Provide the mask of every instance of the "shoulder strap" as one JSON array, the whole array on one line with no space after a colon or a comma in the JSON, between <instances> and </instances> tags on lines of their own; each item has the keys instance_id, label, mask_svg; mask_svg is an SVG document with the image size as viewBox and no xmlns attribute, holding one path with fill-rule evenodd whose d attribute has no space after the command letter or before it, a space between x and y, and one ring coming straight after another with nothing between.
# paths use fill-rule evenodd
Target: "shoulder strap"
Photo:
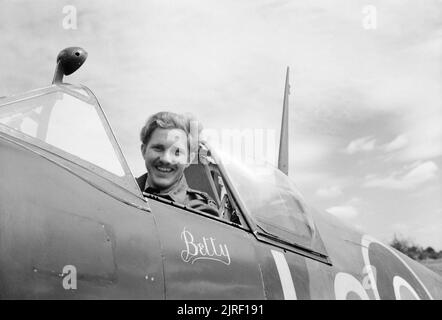
<instances>
[{"instance_id":1,"label":"shoulder strap","mask_svg":"<svg viewBox=\"0 0 442 320\"><path fill-rule=\"evenodd\" d=\"M208 193L201 191L189 188L187 191L190 194L195 195L206 202L208 204L214 204L216 207L216 204L214 200L208 195Z\"/></svg>"}]
</instances>

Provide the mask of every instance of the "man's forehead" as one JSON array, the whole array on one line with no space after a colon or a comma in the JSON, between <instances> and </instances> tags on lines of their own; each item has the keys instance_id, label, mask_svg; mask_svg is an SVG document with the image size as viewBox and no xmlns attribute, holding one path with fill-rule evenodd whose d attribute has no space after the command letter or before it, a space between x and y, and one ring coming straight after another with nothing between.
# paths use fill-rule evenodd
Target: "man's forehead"
<instances>
[{"instance_id":1,"label":"man's forehead","mask_svg":"<svg viewBox=\"0 0 442 320\"><path fill-rule=\"evenodd\" d=\"M171 143L181 143L186 144L187 142L187 135L185 131L181 129L175 128L168 129L162 128L156 128L153 132L149 144L164 143L170 144Z\"/></svg>"}]
</instances>

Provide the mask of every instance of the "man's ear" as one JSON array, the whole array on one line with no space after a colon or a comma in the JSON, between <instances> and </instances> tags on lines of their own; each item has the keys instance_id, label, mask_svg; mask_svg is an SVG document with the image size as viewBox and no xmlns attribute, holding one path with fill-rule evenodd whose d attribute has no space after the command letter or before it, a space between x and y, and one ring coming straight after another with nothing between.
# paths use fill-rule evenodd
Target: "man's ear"
<instances>
[{"instance_id":1,"label":"man's ear","mask_svg":"<svg viewBox=\"0 0 442 320\"><path fill-rule=\"evenodd\" d=\"M140 147L143 158L144 158L144 157L146 150L146 144L142 143Z\"/></svg>"}]
</instances>

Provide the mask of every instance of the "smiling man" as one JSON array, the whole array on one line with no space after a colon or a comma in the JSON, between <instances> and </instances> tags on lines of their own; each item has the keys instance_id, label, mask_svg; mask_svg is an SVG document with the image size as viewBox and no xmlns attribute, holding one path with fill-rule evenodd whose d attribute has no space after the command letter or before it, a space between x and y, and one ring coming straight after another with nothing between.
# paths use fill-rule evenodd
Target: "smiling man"
<instances>
[{"instance_id":1,"label":"smiling man","mask_svg":"<svg viewBox=\"0 0 442 320\"><path fill-rule=\"evenodd\" d=\"M184 173L185 168L190 164L193 156L189 150L194 150L193 145L198 145L197 137L193 136L191 130L191 119L182 115L169 112L160 112L151 116L146 122L140 133L141 145L141 150L145 163L147 173L137 178L137 182L140 188L143 192L155 195L219 217L219 211L214 201L206 193L188 188Z\"/></svg>"}]
</instances>

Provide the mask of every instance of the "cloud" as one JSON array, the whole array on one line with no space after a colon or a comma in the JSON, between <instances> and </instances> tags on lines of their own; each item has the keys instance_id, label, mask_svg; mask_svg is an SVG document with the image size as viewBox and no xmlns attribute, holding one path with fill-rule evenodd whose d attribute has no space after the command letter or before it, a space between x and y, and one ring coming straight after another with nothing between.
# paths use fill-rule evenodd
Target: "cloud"
<instances>
[{"instance_id":1,"label":"cloud","mask_svg":"<svg viewBox=\"0 0 442 320\"><path fill-rule=\"evenodd\" d=\"M442 120L442 114L438 111L434 111L420 117L411 124L412 128L408 135L409 142L407 147L402 149L398 155L400 160L407 161L429 159L437 157L442 155L442 130L441 126Z\"/></svg>"},{"instance_id":2,"label":"cloud","mask_svg":"<svg viewBox=\"0 0 442 320\"><path fill-rule=\"evenodd\" d=\"M293 177L294 181L296 181L296 183L303 184L311 186L316 186L323 181L330 178L329 174L325 172L312 171L306 170L297 170L297 166L290 166L295 168L293 170L289 172Z\"/></svg>"},{"instance_id":3,"label":"cloud","mask_svg":"<svg viewBox=\"0 0 442 320\"><path fill-rule=\"evenodd\" d=\"M290 156L293 160L296 166L309 167L313 164L325 159L326 157L330 155L332 149L335 142L330 139L325 138L321 136L314 140L304 135L298 135L293 138L294 142L290 147Z\"/></svg>"},{"instance_id":4,"label":"cloud","mask_svg":"<svg viewBox=\"0 0 442 320\"><path fill-rule=\"evenodd\" d=\"M385 178L380 178L376 176L371 175L366 177L366 180L363 187L379 187L389 189L412 189L423 183L428 181L436 177L436 173L439 169L436 164L432 161L427 161L423 163L418 162L413 165L411 169L406 167L405 166L404 170L394 172ZM410 170L407 173L406 170Z\"/></svg>"},{"instance_id":5,"label":"cloud","mask_svg":"<svg viewBox=\"0 0 442 320\"><path fill-rule=\"evenodd\" d=\"M356 217L359 213L357 209L354 207L349 205L346 205L342 206L337 206L331 207L325 210L335 216L340 217L338 218L348 219Z\"/></svg>"},{"instance_id":6,"label":"cloud","mask_svg":"<svg viewBox=\"0 0 442 320\"><path fill-rule=\"evenodd\" d=\"M363 200L357 197L354 197L350 199L350 200L343 204L339 206L334 206L327 209L325 210L328 212L335 216L336 216L343 219L349 219L354 218L359 215L359 211L356 207L356 206L361 204Z\"/></svg>"},{"instance_id":7,"label":"cloud","mask_svg":"<svg viewBox=\"0 0 442 320\"><path fill-rule=\"evenodd\" d=\"M409 141L406 134L400 134L402 135L398 135L395 139L388 143L382 146L382 147L386 152L390 152L398 150L403 148L407 145Z\"/></svg>"},{"instance_id":8,"label":"cloud","mask_svg":"<svg viewBox=\"0 0 442 320\"><path fill-rule=\"evenodd\" d=\"M352 154L363 151L370 151L374 149L376 140L371 136L366 136L368 137L364 137L351 141L346 148L346 152L349 154Z\"/></svg>"},{"instance_id":9,"label":"cloud","mask_svg":"<svg viewBox=\"0 0 442 320\"><path fill-rule=\"evenodd\" d=\"M326 187L318 189L316 193L319 196L323 198L334 198L339 196L342 195L342 191L340 187L338 186L329 186L331 187Z\"/></svg>"}]
</instances>

